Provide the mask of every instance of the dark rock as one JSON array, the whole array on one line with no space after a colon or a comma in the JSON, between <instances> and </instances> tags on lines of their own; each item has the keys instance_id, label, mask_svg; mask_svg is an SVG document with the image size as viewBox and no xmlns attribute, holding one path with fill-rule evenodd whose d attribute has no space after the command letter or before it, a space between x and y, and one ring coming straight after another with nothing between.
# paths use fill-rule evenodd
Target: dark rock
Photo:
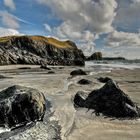
<instances>
[{"instance_id":1,"label":"dark rock","mask_svg":"<svg viewBox=\"0 0 140 140\"><path fill-rule=\"evenodd\" d=\"M115 61L120 60L118 61L127 60L123 57L103 57L103 60L109 60L113 61L112 60L114 61L117 60Z\"/></svg>"},{"instance_id":2,"label":"dark rock","mask_svg":"<svg viewBox=\"0 0 140 140\"><path fill-rule=\"evenodd\" d=\"M87 60L102 60L102 53L100 52L97 52L93 53L89 58L88 56Z\"/></svg>"},{"instance_id":3,"label":"dark rock","mask_svg":"<svg viewBox=\"0 0 140 140\"><path fill-rule=\"evenodd\" d=\"M74 99L74 107L76 108L81 107L85 107L85 101L88 95L84 92L82 91L78 91L75 96Z\"/></svg>"},{"instance_id":4,"label":"dark rock","mask_svg":"<svg viewBox=\"0 0 140 140\"><path fill-rule=\"evenodd\" d=\"M27 69L31 69L31 67L22 67L17 69L24 69L22 70Z\"/></svg>"},{"instance_id":5,"label":"dark rock","mask_svg":"<svg viewBox=\"0 0 140 140\"><path fill-rule=\"evenodd\" d=\"M19 86L16 85L8 88L0 92L0 125L6 126L4 125L6 125L11 128L11 127L15 127L18 123L18 125L22 124L22 125L33 121L42 120L44 116L46 108L46 100L43 94L37 90L30 88Z\"/></svg>"},{"instance_id":6,"label":"dark rock","mask_svg":"<svg viewBox=\"0 0 140 140\"><path fill-rule=\"evenodd\" d=\"M135 118L140 116L140 113L139 108L136 103L133 102L128 95L125 94L114 81L110 80L103 86L103 87L97 90L92 91L85 100L83 97L83 93L82 96L78 92L75 96L74 100L75 106L88 108L89 109L94 109L95 113L99 115L101 113L106 116L110 117L123 118Z\"/></svg>"},{"instance_id":7,"label":"dark rock","mask_svg":"<svg viewBox=\"0 0 140 140\"><path fill-rule=\"evenodd\" d=\"M91 84L93 82L86 79L80 79L82 80L78 81L78 84L85 85Z\"/></svg>"},{"instance_id":8,"label":"dark rock","mask_svg":"<svg viewBox=\"0 0 140 140\"><path fill-rule=\"evenodd\" d=\"M102 77L96 79L99 80L97 81L104 83L108 82L109 80L113 80L111 78L107 77L104 78Z\"/></svg>"},{"instance_id":9,"label":"dark rock","mask_svg":"<svg viewBox=\"0 0 140 140\"><path fill-rule=\"evenodd\" d=\"M3 79L8 78L2 75L0 75L0 79Z\"/></svg>"},{"instance_id":10,"label":"dark rock","mask_svg":"<svg viewBox=\"0 0 140 140\"><path fill-rule=\"evenodd\" d=\"M80 49L78 49L75 43L70 41L60 41L54 38L50 38L41 36L10 36L6 37L0 37L0 65L17 64L23 64L48 65L84 65L85 63L85 57L83 53Z\"/></svg>"},{"instance_id":11,"label":"dark rock","mask_svg":"<svg viewBox=\"0 0 140 140\"><path fill-rule=\"evenodd\" d=\"M52 71L49 71L48 74L54 74L56 72Z\"/></svg>"},{"instance_id":12,"label":"dark rock","mask_svg":"<svg viewBox=\"0 0 140 140\"><path fill-rule=\"evenodd\" d=\"M70 73L70 75L74 76L79 75L87 75L86 72L85 72L81 69L77 69L79 70L75 70Z\"/></svg>"},{"instance_id":13,"label":"dark rock","mask_svg":"<svg viewBox=\"0 0 140 140\"><path fill-rule=\"evenodd\" d=\"M74 60L74 64L77 66L84 66L85 65L85 61L79 60Z\"/></svg>"}]
</instances>

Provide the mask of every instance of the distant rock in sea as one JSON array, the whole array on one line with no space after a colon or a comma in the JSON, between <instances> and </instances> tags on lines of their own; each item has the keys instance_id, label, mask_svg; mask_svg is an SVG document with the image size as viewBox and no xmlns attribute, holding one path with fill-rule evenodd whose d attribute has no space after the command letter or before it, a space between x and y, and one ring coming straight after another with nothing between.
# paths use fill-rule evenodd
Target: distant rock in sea
<instances>
[{"instance_id":1,"label":"distant rock in sea","mask_svg":"<svg viewBox=\"0 0 140 140\"><path fill-rule=\"evenodd\" d=\"M105 57L101 58L104 60L127 60L123 57Z\"/></svg>"},{"instance_id":2,"label":"distant rock in sea","mask_svg":"<svg viewBox=\"0 0 140 140\"><path fill-rule=\"evenodd\" d=\"M42 36L8 36L6 37L0 37L0 65L17 64L27 64L46 65L78 65L83 66L85 63L85 57L83 53L80 49L78 49L75 43L70 41L60 41L54 38L50 38Z\"/></svg>"},{"instance_id":3,"label":"distant rock in sea","mask_svg":"<svg viewBox=\"0 0 140 140\"><path fill-rule=\"evenodd\" d=\"M100 52L96 52L94 53L86 59L89 61L90 60L102 60L102 53Z\"/></svg>"},{"instance_id":4,"label":"distant rock in sea","mask_svg":"<svg viewBox=\"0 0 140 140\"><path fill-rule=\"evenodd\" d=\"M90 109L93 109L96 115L100 115L100 113L104 115L109 117L124 118L135 118L140 117L140 110L136 103L133 102L128 95L125 94L113 80L108 80L103 87L97 90L92 91L88 96L82 92L78 92L75 96L74 101L74 105L77 109L77 107L82 107Z\"/></svg>"}]
</instances>

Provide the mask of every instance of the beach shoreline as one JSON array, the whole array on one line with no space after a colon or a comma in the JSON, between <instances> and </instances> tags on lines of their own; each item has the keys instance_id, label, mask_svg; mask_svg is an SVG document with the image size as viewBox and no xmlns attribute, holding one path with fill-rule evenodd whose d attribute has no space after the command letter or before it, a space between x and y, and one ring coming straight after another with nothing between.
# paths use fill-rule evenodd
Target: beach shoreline
<instances>
[{"instance_id":1,"label":"beach shoreline","mask_svg":"<svg viewBox=\"0 0 140 140\"><path fill-rule=\"evenodd\" d=\"M91 69L84 67L50 67L52 70L40 69L40 66L33 66L27 65L16 66L0 66L0 71L1 75L3 75L8 78L0 79L0 88L1 90L10 86L15 85L20 85L34 88L39 90L43 92L46 98L51 102L52 106L51 110L54 112L53 116L49 119L53 120L58 121L58 123L61 127L61 136L62 140L91 140L95 139L104 140L110 140L115 139L113 140L126 139L136 139L140 137L138 131L140 127L140 123L138 120L134 120L118 121L119 120L112 121L104 118L91 115L91 111L88 112L88 114L86 109L75 110L72 100L77 91L85 91L88 93L93 90L97 89L103 86L104 84L97 81L97 78L102 77L109 77L116 81L123 91L127 94L136 102L140 104L140 93L139 95L140 87L140 69L122 69L116 70L114 69L109 72L101 71L97 74L96 72L99 68L95 70L95 68ZM20 134L16 134L15 136L12 136L12 139L20 138L22 140L29 138L32 132L36 134L32 136L35 140L37 135L42 135L38 133L47 133L48 130L45 130L45 127L43 127L41 132L36 128L31 131L27 134L27 130L26 130ZM74 77L70 76L70 72L74 70L80 68L87 72L87 75L79 76ZM77 82L83 78L92 81L93 83L89 85L79 85ZM29 67L32 69L22 69L22 67ZM49 71L53 71L55 73L49 73Z\"/></svg>"}]
</instances>

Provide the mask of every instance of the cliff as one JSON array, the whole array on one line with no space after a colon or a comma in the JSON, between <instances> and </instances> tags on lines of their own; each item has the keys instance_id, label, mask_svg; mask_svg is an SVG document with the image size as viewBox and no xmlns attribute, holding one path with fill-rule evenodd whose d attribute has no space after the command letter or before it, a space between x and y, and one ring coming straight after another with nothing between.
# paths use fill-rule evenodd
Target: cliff
<instances>
[{"instance_id":1,"label":"cliff","mask_svg":"<svg viewBox=\"0 0 140 140\"><path fill-rule=\"evenodd\" d=\"M76 44L70 41L60 41L54 38L50 38L42 36L9 36L7 37L1 37L0 40L0 65L17 64L39 64L58 65L83 65L85 64L84 61L85 58L82 51L77 48Z\"/></svg>"}]
</instances>

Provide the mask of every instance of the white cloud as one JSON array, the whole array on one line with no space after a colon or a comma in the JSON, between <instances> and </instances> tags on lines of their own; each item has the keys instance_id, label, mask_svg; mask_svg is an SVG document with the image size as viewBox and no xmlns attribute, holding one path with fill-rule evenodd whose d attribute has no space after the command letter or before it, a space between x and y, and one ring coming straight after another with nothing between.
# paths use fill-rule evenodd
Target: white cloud
<instances>
[{"instance_id":1,"label":"white cloud","mask_svg":"<svg viewBox=\"0 0 140 140\"><path fill-rule=\"evenodd\" d=\"M4 5L10 8L11 10L15 10L16 8L15 4L13 0L4 0Z\"/></svg>"},{"instance_id":2,"label":"white cloud","mask_svg":"<svg viewBox=\"0 0 140 140\"><path fill-rule=\"evenodd\" d=\"M3 25L7 26L7 27L15 29L19 28L19 24L17 19L16 18L16 17L9 13L5 11L0 11L0 16L2 19L2 21Z\"/></svg>"},{"instance_id":3,"label":"white cloud","mask_svg":"<svg viewBox=\"0 0 140 140\"><path fill-rule=\"evenodd\" d=\"M0 27L0 37L14 35L22 35L19 33L20 32L14 29L6 28Z\"/></svg>"},{"instance_id":4,"label":"white cloud","mask_svg":"<svg viewBox=\"0 0 140 140\"><path fill-rule=\"evenodd\" d=\"M36 0L37 2L41 4L45 4L50 7L53 13L52 14L62 20L62 24L52 29L53 34L60 38L66 38L74 41L78 41L78 44L87 52L94 53L90 51L94 49L94 45L95 47L94 41L99 34L106 33L113 31L112 23L116 14L115 11L117 4L115 0L105 0L107 1L99 0L70 0L72 1L64 0ZM84 49L83 45L84 46L86 47Z\"/></svg>"},{"instance_id":5,"label":"white cloud","mask_svg":"<svg viewBox=\"0 0 140 140\"><path fill-rule=\"evenodd\" d=\"M123 46L127 48L128 47L140 47L140 34L138 33L133 33L125 32L119 31L121 32L115 31L114 31L108 35L107 40L107 45L113 47L121 47Z\"/></svg>"},{"instance_id":6,"label":"white cloud","mask_svg":"<svg viewBox=\"0 0 140 140\"><path fill-rule=\"evenodd\" d=\"M104 55L109 56L121 56L125 57L129 59L133 59L140 58L139 54L140 50L140 34L138 33L133 33L118 31L113 31L113 32L109 34L106 40L106 45L108 48L103 51L104 53Z\"/></svg>"}]
</instances>

